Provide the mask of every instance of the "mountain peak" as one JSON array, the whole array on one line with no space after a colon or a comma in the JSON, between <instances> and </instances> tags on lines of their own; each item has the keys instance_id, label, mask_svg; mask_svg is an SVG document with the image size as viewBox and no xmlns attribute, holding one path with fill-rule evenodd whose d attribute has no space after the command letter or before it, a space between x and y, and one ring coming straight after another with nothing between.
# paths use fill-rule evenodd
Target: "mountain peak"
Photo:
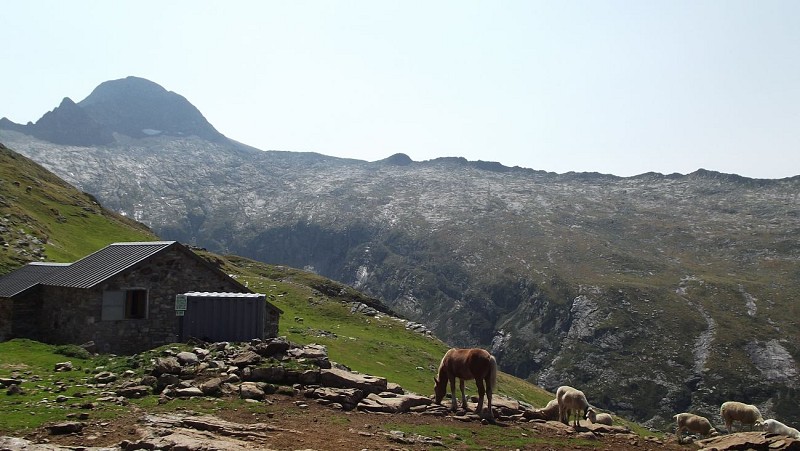
<instances>
[{"instance_id":1,"label":"mountain peak","mask_svg":"<svg viewBox=\"0 0 800 451\"><path fill-rule=\"evenodd\" d=\"M144 78L130 76L125 78L103 82L86 98L79 103L89 116L116 132L136 138L162 134L173 136L185 136L194 135L210 141L218 142L226 140L186 98Z\"/></svg>"},{"instance_id":2,"label":"mountain peak","mask_svg":"<svg viewBox=\"0 0 800 451\"><path fill-rule=\"evenodd\" d=\"M57 144L82 146L105 145L115 142L114 132L134 138L142 138L155 135L178 136L195 136L208 141L219 143L228 142L227 138L216 130L186 98L144 78L130 76L123 79L107 81L97 86L88 97L77 104L67 96L62 100L58 107L43 115L35 124L29 123L25 125L17 124L5 118L0 119L0 129L13 130Z\"/></svg>"},{"instance_id":3,"label":"mountain peak","mask_svg":"<svg viewBox=\"0 0 800 451\"><path fill-rule=\"evenodd\" d=\"M409 156L403 153L398 153L379 161L379 163L382 163L395 166L405 166L409 165L414 162Z\"/></svg>"}]
</instances>

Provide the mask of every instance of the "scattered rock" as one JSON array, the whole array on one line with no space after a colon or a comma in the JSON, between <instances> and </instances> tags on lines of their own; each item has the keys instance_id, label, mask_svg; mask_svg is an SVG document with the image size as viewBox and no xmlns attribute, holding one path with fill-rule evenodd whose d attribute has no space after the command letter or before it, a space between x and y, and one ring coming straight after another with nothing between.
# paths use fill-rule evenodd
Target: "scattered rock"
<instances>
[{"instance_id":1,"label":"scattered rock","mask_svg":"<svg viewBox=\"0 0 800 451\"><path fill-rule=\"evenodd\" d=\"M184 351L178 353L176 357L178 361L182 366L193 365L198 364L199 360L198 355L193 352Z\"/></svg>"},{"instance_id":2,"label":"scattered rock","mask_svg":"<svg viewBox=\"0 0 800 451\"><path fill-rule=\"evenodd\" d=\"M14 384L15 385L10 385L6 391L6 394L10 396L12 395L16 395L23 394L24 392L20 385Z\"/></svg>"},{"instance_id":3,"label":"scattered rock","mask_svg":"<svg viewBox=\"0 0 800 451\"><path fill-rule=\"evenodd\" d=\"M236 366L242 368L251 365L255 365L261 362L261 356L255 352L251 351L245 351L234 358L231 363Z\"/></svg>"},{"instance_id":4,"label":"scattered rock","mask_svg":"<svg viewBox=\"0 0 800 451\"><path fill-rule=\"evenodd\" d=\"M250 382L243 382L240 386L239 392L242 399L250 399L261 400L264 398L265 394L262 383Z\"/></svg>"},{"instance_id":5,"label":"scattered rock","mask_svg":"<svg viewBox=\"0 0 800 451\"><path fill-rule=\"evenodd\" d=\"M177 358L170 356L168 357L158 358L155 363L153 374L157 376L164 374L173 374L177 375L181 373L181 366Z\"/></svg>"},{"instance_id":6,"label":"scattered rock","mask_svg":"<svg viewBox=\"0 0 800 451\"><path fill-rule=\"evenodd\" d=\"M136 385L118 389L115 393L119 396L121 396L125 398L136 399L142 398L152 393L152 388L148 386L142 385Z\"/></svg>"},{"instance_id":7,"label":"scattered rock","mask_svg":"<svg viewBox=\"0 0 800 451\"><path fill-rule=\"evenodd\" d=\"M199 387L203 394L209 396L216 396L222 394L222 387L223 381L220 377L216 377L203 382Z\"/></svg>"},{"instance_id":8,"label":"scattered rock","mask_svg":"<svg viewBox=\"0 0 800 451\"><path fill-rule=\"evenodd\" d=\"M68 362L60 362L55 364L54 371L57 372L65 372L72 371L73 369L73 365L71 361L66 361Z\"/></svg>"},{"instance_id":9,"label":"scattered rock","mask_svg":"<svg viewBox=\"0 0 800 451\"><path fill-rule=\"evenodd\" d=\"M111 372L105 371L95 375L94 378L95 383L106 384L117 380L117 375Z\"/></svg>"},{"instance_id":10,"label":"scattered rock","mask_svg":"<svg viewBox=\"0 0 800 451\"><path fill-rule=\"evenodd\" d=\"M51 434L55 435L75 433L79 432L87 425L82 422L64 422L47 426L47 428Z\"/></svg>"}]
</instances>

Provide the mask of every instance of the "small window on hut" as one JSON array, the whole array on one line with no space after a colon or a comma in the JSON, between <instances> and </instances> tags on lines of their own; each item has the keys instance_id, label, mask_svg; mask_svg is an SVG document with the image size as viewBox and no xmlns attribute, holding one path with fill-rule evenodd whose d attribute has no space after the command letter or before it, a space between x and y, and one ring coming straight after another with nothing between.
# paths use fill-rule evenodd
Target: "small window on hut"
<instances>
[{"instance_id":1,"label":"small window on hut","mask_svg":"<svg viewBox=\"0 0 800 451\"><path fill-rule=\"evenodd\" d=\"M142 289L131 289L133 290L111 291L105 291L103 295L102 320L142 319L147 317L147 291Z\"/></svg>"}]
</instances>

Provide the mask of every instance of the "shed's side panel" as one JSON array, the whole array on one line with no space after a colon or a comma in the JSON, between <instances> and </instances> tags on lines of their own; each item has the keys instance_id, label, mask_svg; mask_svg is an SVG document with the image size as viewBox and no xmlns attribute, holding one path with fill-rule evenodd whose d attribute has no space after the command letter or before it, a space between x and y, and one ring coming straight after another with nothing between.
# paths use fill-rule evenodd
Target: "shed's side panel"
<instances>
[{"instance_id":1,"label":"shed's side panel","mask_svg":"<svg viewBox=\"0 0 800 451\"><path fill-rule=\"evenodd\" d=\"M264 339L264 327L266 306L263 298L221 297L191 297L187 299L187 309L183 318L182 337L185 340L191 337L213 342L224 341L247 341L254 338Z\"/></svg>"}]
</instances>

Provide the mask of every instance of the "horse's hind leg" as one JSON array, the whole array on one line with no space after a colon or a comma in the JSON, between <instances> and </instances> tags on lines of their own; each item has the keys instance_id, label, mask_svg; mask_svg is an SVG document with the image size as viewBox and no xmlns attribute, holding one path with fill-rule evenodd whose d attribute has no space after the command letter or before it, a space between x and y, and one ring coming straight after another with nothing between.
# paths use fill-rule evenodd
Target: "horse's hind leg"
<instances>
[{"instance_id":1,"label":"horse's hind leg","mask_svg":"<svg viewBox=\"0 0 800 451\"><path fill-rule=\"evenodd\" d=\"M480 377L476 378L476 383L478 394L478 403L476 408L476 412L479 416L483 417L483 402L484 396L486 392L483 380Z\"/></svg>"},{"instance_id":2,"label":"horse's hind leg","mask_svg":"<svg viewBox=\"0 0 800 451\"><path fill-rule=\"evenodd\" d=\"M493 419L492 400L493 390L494 388L491 381L491 376L486 376L486 388L487 404L490 418Z\"/></svg>"}]
</instances>

